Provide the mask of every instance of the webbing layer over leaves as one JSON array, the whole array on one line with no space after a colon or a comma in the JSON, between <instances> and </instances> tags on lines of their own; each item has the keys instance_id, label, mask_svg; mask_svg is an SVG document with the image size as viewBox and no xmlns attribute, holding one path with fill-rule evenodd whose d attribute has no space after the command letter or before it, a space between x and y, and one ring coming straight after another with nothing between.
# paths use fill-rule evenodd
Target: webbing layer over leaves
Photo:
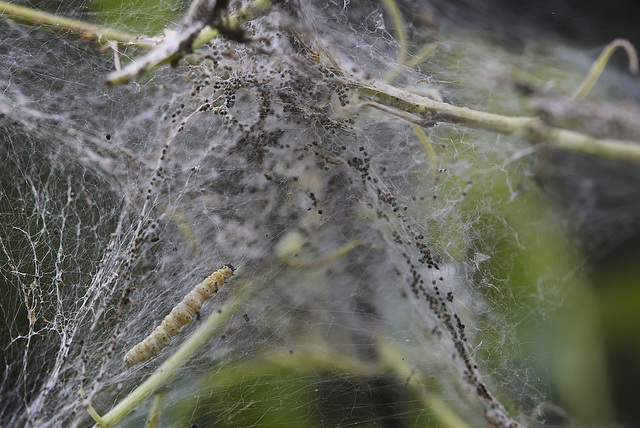
<instances>
[{"instance_id":1,"label":"webbing layer over leaves","mask_svg":"<svg viewBox=\"0 0 640 428\"><path fill-rule=\"evenodd\" d=\"M292 426L398 425L403 426L532 426L552 419L606 421L610 416L600 342L594 325L592 293L579 270L582 264L567 218L553 208L540 182L554 175L553 162L561 156L593 162L633 161L633 156L608 156L588 144L637 138L631 125L592 138L580 123L567 126L550 108L564 106L541 88L553 78L568 97L588 69L589 61L574 71L543 49L534 54L558 62L540 72L538 62L503 50L490 52L481 36L404 24L393 1L332 4L280 1L254 15L241 29L226 15L215 16L218 36L196 52L178 42L174 67L154 68L124 86L107 86L105 79L114 68L114 53L68 35L4 20L2 53L0 226L3 330L0 418L3 425L51 426L92 424L87 407L99 423L138 425L147 415L161 413L165 425ZM207 276L229 262L238 272L154 360L131 368L123 367L122 356L151 332L183 297ZM106 7L96 4L92 12L70 3L56 13L84 21L105 19ZM142 53L140 47L111 45L124 66ZM242 16L252 2L230 2L229 17ZM586 135L578 149L553 144ZM489 121L507 116L519 125L513 129ZM628 229L610 242L633 230L634 216L628 214ZM579 379L568 376L572 370L590 374ZM427 20L428 4L415 4ZM475 108L444 113L452 105ZM178 36L189 27L188 20L177 26ZM160 392L152 406L149 393ZM622 141L631 154L637 149Z\"/></svg>"}]
</instances>

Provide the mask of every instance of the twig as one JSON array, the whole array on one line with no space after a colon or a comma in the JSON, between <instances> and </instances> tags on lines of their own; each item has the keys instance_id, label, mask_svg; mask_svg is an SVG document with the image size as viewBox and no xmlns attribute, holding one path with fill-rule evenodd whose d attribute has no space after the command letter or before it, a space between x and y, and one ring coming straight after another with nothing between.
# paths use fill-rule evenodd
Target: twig
<instances>
[{"instance_id":1,"label":"twig","mask_svg":"<svg viewBox=\"0 0 640 428\"><path fill-rule=\"evenodd\" d=\"M398 109L382 104L378 102L369 100L360 102L352 106L349 110L358 110L364 107L372 107L385 112L389 114L394 115L401 118L410 123L421 126L426 126L430 125L427 120Z\"/></svg>"},{"instance_id":2,"label":"twig","mask_svg":"<svg viewBox=\"0 0 640 428\"><path fill-rule=\"evenodd\" d=\"M519 134L530 141L537 143L545 143L557 148L588 154L625 162L640 163L640 143L631 141L612 139L601 139L583 133L546 125L539 117L513 117L473 110L465 107L460 107L426 98L379 82L372 82L366 83L355 80L347 80L343 82L354 89L362 96L381 104L422 117L428 123L435 121L450 122L507 134Z\"/></svg>"},{"instance_id":3,"label":"twig","mask_svg":"<svg viewBox=\"0 0 640 428\"><path fill-rule=\"evenodd\" d=\"M136 38L136 36L101 26L62 17L52 14L21 6L0 1L0 15L21 22L33 25L45 26L53 30L62 32L71 31L76 32L83 38L103 43L110 41L125 42L130 42Z\"/></svg>"},{"instance_id":4,"label":"twig","mask_svg":"<svg viewBox=\"0 0 640 428\"><path fill-rule=\"evenodd\" d=\"M349 79L345 83L370 100L367 104L405 118L413 123L427 124L435 120L462 124L482 129L511 134L517 132L533 142L543 142L558 148L609 158L615 160L640 163L640 143L613 139L600 139L578 132L546 125L538 117L512 117L478 111L456 106L422 97L379 82L366 83ZM84 37L101 42L116 41L148 47L152 46L147 39L141 39L131 35L99 26L69 19L0 1L0 14L30 24L42 25L58 30L78 32ZM193 34L176 33L146 55L130 64L122 70L111 73L106 81L111 84L119 84L128 82L159 65L177 61L185 52L185 48L180 42L191 39L190 49L196 49L221 34L218 29L206 25ZM624 48L629 56L630 70L634 74L638 72L638 59L634 48L627 40L618 39L607 46L593 66L585 80L571 98L575 100L583 98L596 82L612 53L619 47ZM266 14L271 6L270 0L256 0L247 7L237 10L226 19L226 28L237 28L242 24ZM399 28L398 37L402 38L401 34L404 29L397 5L391 0L385 0L383 3ZM398 64L405 63L406 41L401 40ZM416 118L411 118L410 113L424 118L424 122Z\"/></svg>"},{"instance_id":5,"label":"twig","mask_svg":"<svg viewBox=\"0 0 640 428\"><path fill-rule=\"evenodd\" d=\"M115 85L130 82L142 74L163 64L174 63L180 59L187 52L198 48L221 34L219 28L212 28L207 21L191 15L200 11L193 7L190 14L185 18L185 23L180 30L167 37L163 43L145 55L126 66L123 70L112 72L107 78L107 84ZM271 6L270 0L256 0L249 5L234 12L225 19L226 28L234 29L247 22L255 19L267 13Z\"/></svg>"}]
</instances>

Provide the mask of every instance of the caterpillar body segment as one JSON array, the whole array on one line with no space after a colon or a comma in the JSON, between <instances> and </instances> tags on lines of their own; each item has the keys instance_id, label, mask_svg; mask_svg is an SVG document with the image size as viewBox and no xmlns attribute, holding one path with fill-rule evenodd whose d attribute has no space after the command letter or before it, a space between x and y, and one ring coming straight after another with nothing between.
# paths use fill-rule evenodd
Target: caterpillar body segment
<instances>
[{"instance_id":1,"label":"caterpillar body segment","mask_svg":"<svg viewBox=\"0 0 640 428\"><path fill-rule=\"evenodd\" d=\"M182 327L190 323L205 301L215 294L224 283L226 279L230 278L235 270L231 264L227 264L212 274L199 284L190 292L186 295L180 303L174 307L170 313L166 316L160 325L155 328L153 332L142 341L129 350L126 354L123 359L124 366L127 368L155 357L161 350L169 345L172 337L176 336L180 331Z\"/></svg>"}]
</instances>

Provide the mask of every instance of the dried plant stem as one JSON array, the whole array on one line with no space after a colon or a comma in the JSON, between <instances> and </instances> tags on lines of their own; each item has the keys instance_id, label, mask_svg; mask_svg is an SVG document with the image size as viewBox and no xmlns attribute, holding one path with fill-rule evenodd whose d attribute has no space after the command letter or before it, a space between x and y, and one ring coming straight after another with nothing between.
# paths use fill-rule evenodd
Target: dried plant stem
<instances>
[{"instance_id":1,"label":"dried plant stem","mask_svg":"<svg viewBox=\"0 0 640 428\"><path fill-rule=\"evenodd\" d=\"M57 31L64 32L71 31L79 34L81 37L103 43L110 41L125 42L131 42L136 36L97 25L71 19L2 1L0 1L0 15L14 20L32 25L41 25Z\"/></svg>"},{"instance_id":2,"label":"dried plant stem","mask_svg":"<svg viewBox=\"0 0 640 428\"><path fill-rule=\"evenodd\" d=\"M601 139L579 132L546 125L539 117L513 117L473 110L465 107L460 107L426 98L380 82L370 82L366 83L355 80L347 80L346 84L359 93L361 97L368 99L403 112L415 115L411 122L422 121L423 126L432 125L436 122L448 122L508 134L518 134L535 143L544 143L556 148L602 157L618 161L640 163L640 142L611 139Z\"/></svg>"}]
</instances>

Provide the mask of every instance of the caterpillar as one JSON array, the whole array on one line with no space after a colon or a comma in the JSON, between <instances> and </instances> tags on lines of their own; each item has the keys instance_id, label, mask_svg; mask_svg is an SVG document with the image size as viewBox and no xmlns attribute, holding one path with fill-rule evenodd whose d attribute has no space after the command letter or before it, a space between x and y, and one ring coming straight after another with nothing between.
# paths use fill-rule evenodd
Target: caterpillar
<instances>
[{"instance_id":1,"label":"caterpillar","mask_svg":"<svg viewBox=\"0 0 640 428\"><path fill-rule=\"evenodd\" d=\"M184 298L179 304L175 306L158 327L148 336L142 341L129 350L124 356L123 361L125 368L128 368L139 363L144 362L156 356L161 350L169 345L172 337L176 336L180 331L182 327L188 324L192 321L194 316L200 309L205 301L215 294L228 278L231 277L235 269L231 264L227 264L212 274L199 284L189 293Z\"/></svg>"}]
</instances>

